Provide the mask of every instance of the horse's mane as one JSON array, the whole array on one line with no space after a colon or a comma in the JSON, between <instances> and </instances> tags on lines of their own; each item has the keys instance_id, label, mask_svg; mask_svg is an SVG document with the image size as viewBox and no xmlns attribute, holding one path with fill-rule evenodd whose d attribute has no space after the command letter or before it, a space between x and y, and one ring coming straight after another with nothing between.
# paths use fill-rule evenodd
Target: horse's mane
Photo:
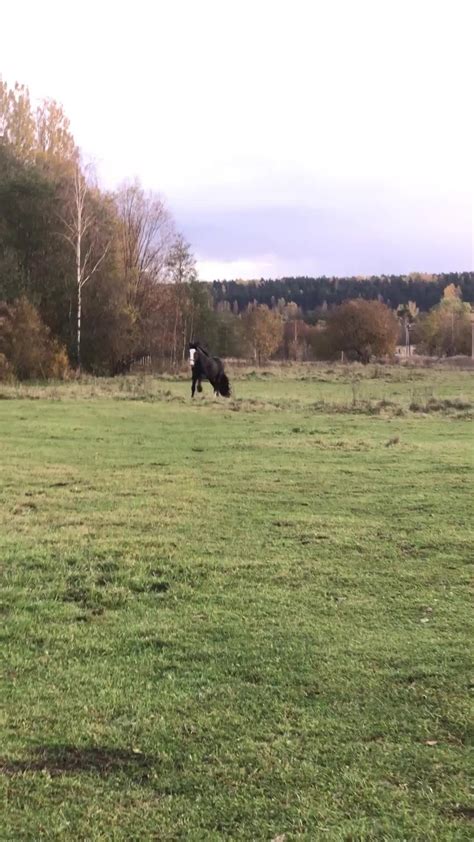
<instances>
[{"instance_id":1,"label":"horse's mane","mask_svg":"<svg viewBox=\"0 0 474 842\"><path fill-rule=\"evenodd\" d=\"M198 342L193 342L195 343L190 343L191 347L195 347L195 348L203 353L206 357L210 357L210 355L208 351Z\"/></svg>"}]
</instances>

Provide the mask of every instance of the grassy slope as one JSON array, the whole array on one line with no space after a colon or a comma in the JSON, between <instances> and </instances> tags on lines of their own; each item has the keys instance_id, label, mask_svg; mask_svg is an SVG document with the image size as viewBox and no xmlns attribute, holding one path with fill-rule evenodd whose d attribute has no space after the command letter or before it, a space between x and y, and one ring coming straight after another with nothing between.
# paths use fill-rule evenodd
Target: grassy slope
<instances>
[{"instance_id":1,"label":"grassy slope","mask_svg":"<svg viewBox=\"0 0 474 842\"><path fill-rule=\"evenodd\" d=\"M252 381L236 383L241 412L211 401L182 402L188 383L147 384L147 394L166 389L177 401L83 400L76 385L59 401L3 401L0 405L0 546L5 572L6 727L3 743L7 839L262 839L286 832L288 839L468 839L467 746L470 622L467 596L471 506L472 428L467 420L438 414L392 417L319 413L310 408L321 382ZM469 394L470 376L429 373L421 386L443 396ZM363 385L381 391L367 397L413 399L412 384L396 385L388 374ZM351 386L329 381L330 400L350 401Z\"/></svg>"}]
</instances>

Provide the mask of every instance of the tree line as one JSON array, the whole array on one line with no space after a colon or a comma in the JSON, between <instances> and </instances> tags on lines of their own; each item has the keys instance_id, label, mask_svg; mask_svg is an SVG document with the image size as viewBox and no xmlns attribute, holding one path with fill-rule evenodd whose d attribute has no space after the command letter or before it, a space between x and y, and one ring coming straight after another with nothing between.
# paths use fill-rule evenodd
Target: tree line
<instances>
[{"instance_id":1,"label":"tree line","mask_svg":"<svg viewBox=\"0 0 474 842\"><path fill-rule=\"evenodd\" d=\"M307 320L302 310L293 302L285 303L282 299L272 307L254 302L249 303L243 314L237 315L225 310L229 319L229 331L232 336L232 326L240 325L243 335L245 356L251 357L258 363L275 356L286 360L330 360L343 358L365 363L374 357L394 356L398 345L403 347L408 354L415 345L417 354L435 356L470 355L472 345L471 306L462 299L461 288L452 283L444 288L442 300L427 313L421 313L415 302L410 301L393 310L380 300L367 300L361 297L350 299L328 309L314 323Z\"/></svg>"},{"instance_id":2,"label":"tree line","mask_svg":"<svg viewBox=\"0 0 474 842\"><path fill-rule=\"evenodd\" d=\"M415 342L427 353L445 354L470 353L469 301L474 301L474 274L466 272L431 276L417 274L374 278L288 278L277 281L217 281L211 284L199 282L192 249L178 229L162 196L144 189L138 181L126 181L113 192L100 189L91 167L84 164L61 105L47 99L34 108L27 88L17 84L10 88L0 80L0 377L62 377L74 369L103 374L124 373L141 359L151 359L157 368L175 369L183 364L191 338L202 340L219 356L252 358L258 363L275 356L287 359L332 359L344 352L349 360L393 353L397 344Z\"/></svg>"},{"instance_id":3,"label":"tree line","mask_svg":"<svg viewBox=\"0 0 474 842\"><path fill-rule=\"evenodd\" d=\"M414 272L407 275L386 275L366 277L291 277L274 280L254 280L250 281L228 280L217 280L212 283L213 298L217 306L228 306L235 313L244 312L250 303L254 302L274 308L280 302L294 302L300 309L308 322L314 321L330 308L352 299L379 300L394 310L413 300L421 312L426 312L441 301L445 287L453 284L458 287L464 301L474 303L474 272L465 271L440 274L433 274Z\"/></svg>"}]
</instances>

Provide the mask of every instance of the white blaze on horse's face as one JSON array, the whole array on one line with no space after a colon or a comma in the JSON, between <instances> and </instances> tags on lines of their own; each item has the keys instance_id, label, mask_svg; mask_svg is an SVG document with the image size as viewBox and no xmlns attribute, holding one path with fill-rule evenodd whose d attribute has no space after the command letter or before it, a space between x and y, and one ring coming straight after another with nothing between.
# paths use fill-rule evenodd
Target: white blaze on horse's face
<instances>
[{"instance_id":1,"label":"white blaze on horse's face","mask_svg":"<svg viewBox=\"0 0 474 842\"><path fill-rule=\"evenodd\" d=\"M189 358L190 366L192 367L194 366L194 362L196 351L196 349L192 348L189 351Z\"/></svg>"}]
</instances>

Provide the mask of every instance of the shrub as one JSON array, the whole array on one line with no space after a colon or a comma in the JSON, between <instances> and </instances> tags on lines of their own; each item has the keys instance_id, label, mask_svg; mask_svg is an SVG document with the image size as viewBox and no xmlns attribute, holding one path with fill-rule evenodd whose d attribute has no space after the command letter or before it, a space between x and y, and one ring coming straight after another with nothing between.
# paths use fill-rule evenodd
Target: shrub
<instances>
[{"instance_id":1,"label":"shrub","mask_svg":"<svg viewBox=\"0 0 474 842\"><path fill-rule=\"evenodd\" d=\"M5 355L0 352L0 382L8 382L13 379L13 372L11 366L8 361Z\"/></svg>"},{"instance_id":2,"label":"shrub","mask_svg":"<svg viewBox=\"0 0 474 842\"><path fill-rule=\"evenodd\" d=\"M70 369L68 356L65 347L54 341L52 344L50 361L47 376L55 379L66 380L70 375Z\"/></svg>"},{"instance_id":3,"label":"shrub","mask_svg":"<svg viewBox=\"0 0 474 842\"><path fill-rule=\"evenodd\" d=\"M12 305L8 306L4 305L0 306L0 353L6 359L3 367L20 380L57 378L64 379L69 371L69 363L65 349L55 340L51 338L49 329L42 321L38 312L27 298L23 297Z\"/></svg>"}]
</instances>

